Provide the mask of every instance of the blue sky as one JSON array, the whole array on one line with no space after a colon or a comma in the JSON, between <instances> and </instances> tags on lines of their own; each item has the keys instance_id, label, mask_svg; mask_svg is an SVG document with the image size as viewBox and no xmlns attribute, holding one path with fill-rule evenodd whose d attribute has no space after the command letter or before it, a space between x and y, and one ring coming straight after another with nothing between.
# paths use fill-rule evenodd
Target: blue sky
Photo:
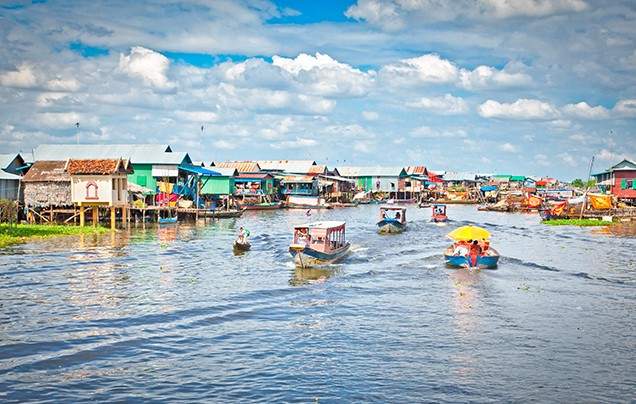
<instances>
[{"instance_id":1,"label":"blue sky","mask_svg":"<svg viewBox=\"0 0 636 404\"><path fill-rule=\"evenodd\" d=\"M565 179L585 176L591 156L596 156L596 170L636 154L636 5L631 1L559 0L385 0L321 1L215 0L127 2L122 0L91 2L53 0L42 2L14 1L0 6L0 151L28 151L41 143L75 142L77 121L82 143L167 142L201 160L288 158L310 158L337 164L422 164L437 169L556 176Z\"/></svg>"}]
</instances>

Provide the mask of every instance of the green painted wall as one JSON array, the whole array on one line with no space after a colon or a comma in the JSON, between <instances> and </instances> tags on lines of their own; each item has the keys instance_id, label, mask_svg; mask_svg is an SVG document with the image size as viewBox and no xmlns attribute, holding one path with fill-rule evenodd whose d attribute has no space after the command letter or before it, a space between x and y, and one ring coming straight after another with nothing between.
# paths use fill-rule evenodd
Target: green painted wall
<instances>
[{"instance_id":1,"label":"green painted wall","mask_svg":"<svg viewBox=\"0 0 636 404\"><path fill-rule=\"evenodd\" d=\"M363 188L366 192L374 190L373 189L372 177L358 177L356 186Z\"/></svg>"},{"instance_id":2,"label":"green painted wall","mask_svg":"<svg viewBox=\"0 0 636 404\"><path fill-rule=\"evenodd\" d=\"M235 189L234 182L234 178L231 177L219 176L209 178L201 190L201 194L216 195L229 195L233 193Z\"/></svg>"},{"instance_id":3,"label":"green painted wall","mask_svg":"<svg viewBox=\"0 0 636 404\"><path fill-rule=\"evenodd\" d=\"M128 176L128 181L147 188L154 192L156 189L157 183L156 179L152 175L152 164L132 164L134 172Z\"/></svg>"}]
</instances>

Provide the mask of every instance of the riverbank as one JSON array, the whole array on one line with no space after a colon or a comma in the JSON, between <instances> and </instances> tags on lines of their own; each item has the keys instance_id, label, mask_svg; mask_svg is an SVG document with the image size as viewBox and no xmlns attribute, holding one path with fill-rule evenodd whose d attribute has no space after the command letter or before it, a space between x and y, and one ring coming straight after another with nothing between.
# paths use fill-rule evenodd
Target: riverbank
<instances>
[{"instance_id":1,"label":"riverbank","mask_svg":"<svg viewBox=\"0 0 636 404\"><path fill-rule=\"evenodd\" d=\"M608 226L613 224L613 222L594 219L554 219L542 221L542 223L547 225L554 226L578 226L582 227L603 226Z\"/></svg>"},{"instance_id":2,"label":"riverbank","mask_svg":"<svg viewBox=\"0 0 636 404\"><path fill-rule=\"evenodd\" d=\"M40 225L20 224L16 225L0 224L0 249L10 245L22 243L35 239L69 235L90 234L95 234L107 232L108 230L102 227L84 227L57 225Z\"/></svg>"}]
</instances>

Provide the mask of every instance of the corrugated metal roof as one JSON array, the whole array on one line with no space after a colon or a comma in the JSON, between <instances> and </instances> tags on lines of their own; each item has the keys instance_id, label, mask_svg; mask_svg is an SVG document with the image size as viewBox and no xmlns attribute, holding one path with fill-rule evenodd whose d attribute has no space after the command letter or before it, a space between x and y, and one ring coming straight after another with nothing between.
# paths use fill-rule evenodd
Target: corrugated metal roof
<instances>
[{"instance_id":1,"label":"corrugated metal roof","mask_svg":"<svg viewBox=\"0 0 636 404\"><path fill-rule=\"evenodd\" d=\"M187 172L197 174L201 176L222 176L223 174L219 173L221 169L217 169L211 170L200 166L190 165L182 165L179 169Z\"/></svg>"},{"instance_id":2,"label":"corrugated metal roof","mask_svg":"<svg viewBox=\"0 0 636 404\"><path fill-rule=\"evenodd\" d=\"M305 174L309 173L310 167L317 164L312 160L258 160L257 162L261 169L265 171L277 171L295 174Z\"/></svg>"},{"instance_id":3,"label":"corrugated metal roof","mask_svg":"<svg viewBox=\"0 0 636 404\"><path fill-rule=\"evenodd\" d=\"M444 182L445 181L475 181L477 176L475 173L463 172L446 172L443 177Z\"/></svg>"},{"instance_id":4,"label":"corrugated metal roof","mask_svg":"<svg viewBox=\"0 0 636 404\"><path fill-rule=\"evenodd\" d=\"M253 161L226 161L224 162L215 162L211 163L213 166L223 168L233 168L237 169L239 173L257 173L261 171L261 168L257 162Z\"/></svg>"},{"instance_id":5,"label":"corrugated metal roof","mask_svg":"<svg viewBox=\"0 0 636 404\"><path fill-rule=\"evenodd\" d=\"M338 170L341 176L346 177L397 177L401 175L406 175L406 170L402 167L385 167L381 166L361 167L338 167Z\"/></svg>"},{"instance_id":6,"label":"corrugated metal roof","mask_svg":"<svg viewBox=\"0 0 636 404\"><path fill-rule=\"evenodd\" d=\"M238 170L235 168L221 167L215 166L217 167L212 167L212 170L219 173L222 176L230 177L235 176L239 174Z\"/></svg>"},{"instance_id":7,"label":"corrugated metal roof","mask_svg":"<svg viewBox=\"0 0 636 404\"><path fill-rule=\"evenodd\" d=\"M167 152L172 149L167 144L115 144L111 145L103 144L84 144L80 145L64 144L44 144L39 146L34 150L33 157L34 161L44 160L47 161L65 161L70 158L73 159L113 159L122 158L127 159L134 164L155 164L176 165L184 163L192 163L188 154L184 152Z\"/></svg>"},{"instance_id":8,"label":"corrugated metal roof","mask_svg":"<svg viewBox=\"0 0 636 404\"><path fill-rule=\"evenodd\" d=\"M325 165L319 164L321 165L314 165L310 166L308 172L307 170L307 174L314 175L323 174L327 172L327 166Z\"/></svg>"},{"instance_id":9,"label":"corrugated metal roof","mask_svg":"<svg viewBox=\"0 0 636 404\"><path fill-rule=\"evenodd\" d=\"M12 154L0 154L0 170L5 169L17 158L23 159L22 158L22 156L18 153L14 153Z\"/></svg>"},{"instance_id":10,"label":"corrugated metal roof","mask_svg":"<svg viewBox=\"0 0 636 404\"><path fill-rule=\"evenodd\" d=\"M266 173L238 173L240 174L236 177L238 178L245 179L260 179L273 178L272 174Z\"/></svg>"},{"instance_id":11,"label":"corrugated metal roof","mask_svg":"<svg viewBox=\"0 0 636 404\"><path fill-rule=\"evenodd\" d=\"M20 180L21 177L18 175L7 172L1 169L0 170L0 179L5 180Z\"/></svg>"},{"instance_id":12,"label":"corrugated metal roof","mask_svg":"<svg viewBox=\"0 0 636 404\"><path fill-rule=\"evenodd\" d=\"M314 182L315 178L316 177L304 175L285 175L282 180L282 182L287 183L310 183Z\"/></svg>"},{"instance_id":13,"label":"corrugated metal roof","mask_svg":"<svg viewBox=\"0 0 636 404\"><path fill-rule=\"evenodd\" d=\"M109 175L117 173L127 174L132 173L127 160L121 159L69 159L66 165L66 171L71 175Z\"/></svg>"},{"instance_id":14,"label":"corrugated metal roof","mask_svg":"<svg viewBox=\"0 0 636 404\"><path fill-rule=\"evenodd\" d=\"M66 161L49 161L41 160L35 162L24 177L22 177L22 182L38 182L42 181L49 182L70 182L71 180L69 175L65 170Z\"/></svg>"}]
</instances>

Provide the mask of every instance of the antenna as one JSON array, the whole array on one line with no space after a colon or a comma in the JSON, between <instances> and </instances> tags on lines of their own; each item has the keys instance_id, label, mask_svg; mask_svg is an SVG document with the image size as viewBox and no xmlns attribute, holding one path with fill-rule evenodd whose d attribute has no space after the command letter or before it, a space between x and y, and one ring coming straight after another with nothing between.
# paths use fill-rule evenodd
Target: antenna
<instances>
[{"instance_id":1,"label":"antenna","mask_svg":"<svg viewBox=\"0 0 636 404\"><path fill-rule=\"evenodd\" d=\"M78 122L75 123L76 129L76 143L79 144L79 133L80 123Z\"/></svg>"}]
</instances>

